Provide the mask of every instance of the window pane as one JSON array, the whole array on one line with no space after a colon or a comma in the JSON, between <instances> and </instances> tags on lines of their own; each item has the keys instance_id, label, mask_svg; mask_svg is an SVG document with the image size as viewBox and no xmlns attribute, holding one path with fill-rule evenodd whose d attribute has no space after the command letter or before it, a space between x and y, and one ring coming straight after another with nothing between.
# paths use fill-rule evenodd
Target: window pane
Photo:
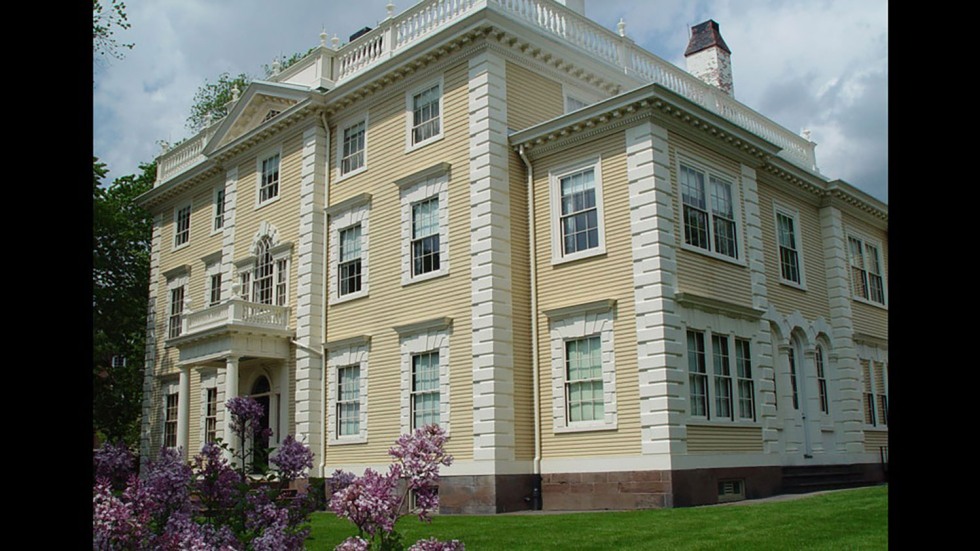
<instances>
[{"instance_id":1,"label":"window pane","mask_svg":"<svg viewBox=\"0 0 980 551\"><path fill-rule=\"evenodd\" d=\"M599 335L579 339L565 341L566 383L566 404L569 422L586 421L600 421L604 419L604 404L601 355L601 341Z\"/></svg>"}]
</instances>

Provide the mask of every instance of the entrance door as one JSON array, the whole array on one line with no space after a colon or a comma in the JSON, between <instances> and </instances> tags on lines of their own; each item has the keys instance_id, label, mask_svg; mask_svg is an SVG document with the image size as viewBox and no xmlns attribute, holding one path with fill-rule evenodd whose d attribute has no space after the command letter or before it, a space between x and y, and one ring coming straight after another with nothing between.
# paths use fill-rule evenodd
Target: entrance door
<instances>
[{"instance_id":1,"label":"entrance door","mask_svg":"<svg viewBox=\"0 0 980 551\"><path fill-rule=\"evenodd\" d=\"M271 389L269 380L263 375L256 380L251 390L250 396L262 406L264 414L259 421L260 429L253 438L252 447L253 453L251 470L253 474L262 474L268 469L268 457L270 417L270 409Z\"/></svg>"}]
</instances>

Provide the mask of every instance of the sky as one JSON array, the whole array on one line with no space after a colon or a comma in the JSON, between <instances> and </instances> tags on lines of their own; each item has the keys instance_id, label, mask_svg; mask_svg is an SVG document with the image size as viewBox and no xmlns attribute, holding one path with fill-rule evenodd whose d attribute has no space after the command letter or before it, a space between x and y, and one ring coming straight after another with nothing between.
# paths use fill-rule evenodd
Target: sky
<instances>
[{"instance_id":1,"label":"sky","mask_svg":"<svg viewBox=\"0 0 980 551\"><path fill-rule=\"evenodd\" d=\"M841 179L882 201L888 201L888 0L586 0L586 15L612 31L622 17L628 37L647 50L682 68L691 26L713 18L731 51L735 99L797 134L809 129L821 174L831 179ZM385 0L131 0L125 4L131 28L114 34L120 42L135 44L122 58L93 63L93 154L108 165L110 179L138 172L138 166L160 154L160 141L175 142L190 135L186 122L197 88L224 72L264 77L263 65L318 45L322 29L346 42L351 33L385 19ZM396 15L416 3L411 0L395 1Z\"/></svg>"}]
</instances>

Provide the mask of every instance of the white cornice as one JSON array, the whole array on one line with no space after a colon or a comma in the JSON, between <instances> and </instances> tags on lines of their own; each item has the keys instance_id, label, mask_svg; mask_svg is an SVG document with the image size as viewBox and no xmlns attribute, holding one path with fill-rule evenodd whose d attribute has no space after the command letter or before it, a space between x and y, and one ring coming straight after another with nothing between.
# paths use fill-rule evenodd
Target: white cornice
<instances>
[{"instance_id":1,"label":"white cornice","mask_svg":"<svg viewBox=\"0 0 980 551\"><path fill-rule=\"evenodd\" d=\"M452 327L453 318L449 317L439 317L431 319L419 321L393 327L394 330L400 335L406 335L418 333L425 331L439 331L448 329Z\"/></svg>"}]
</instances>

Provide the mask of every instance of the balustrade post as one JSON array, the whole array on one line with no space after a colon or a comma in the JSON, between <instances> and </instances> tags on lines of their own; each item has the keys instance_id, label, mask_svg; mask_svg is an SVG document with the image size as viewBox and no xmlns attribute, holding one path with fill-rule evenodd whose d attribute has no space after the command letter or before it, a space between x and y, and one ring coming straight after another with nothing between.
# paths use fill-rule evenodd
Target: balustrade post
<instances>
[{"instance_id":1,"label":"balustrade post","mask_svg":"<svg viewBox=\"0 0 980 551\"><path fill-rule=\"evenodd\" d=\"M381 56L387 59L394 55L394 26L389 19L386 23L386 27L383 32L382 39L382 47Z\"/></svg>"}]
</instances>

